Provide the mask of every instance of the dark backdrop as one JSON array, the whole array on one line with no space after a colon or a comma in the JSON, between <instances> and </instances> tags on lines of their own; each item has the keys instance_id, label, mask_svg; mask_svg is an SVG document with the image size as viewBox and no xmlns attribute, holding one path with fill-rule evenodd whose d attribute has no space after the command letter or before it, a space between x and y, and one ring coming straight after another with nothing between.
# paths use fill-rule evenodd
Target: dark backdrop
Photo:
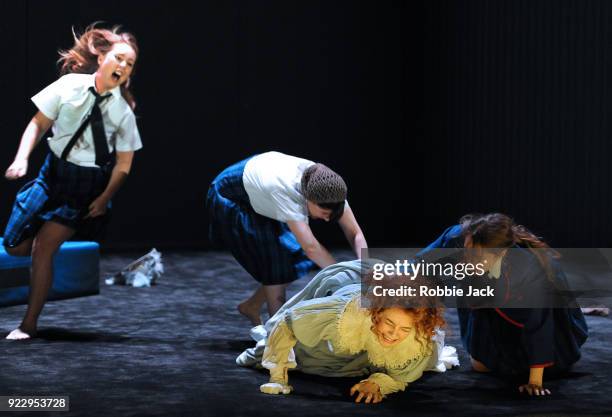
<instances>
[{"instance_id":1,"label":"dark backdrop","mask_svg":"<svg viewBox=\"0 0 612 417\"><path fill-rule=\"evenodd\" d=\"M349 185L349 199L370 239L381 243L388 236L396 240L407 232L385 215L375 196L379 177L384 180L380 191L393 191L393 182L400 178L387 178L377 155L396 157L406 141L406 34L404 26L408 3L300 1L102 1L31 1L3 1L3 37L7 37L11 58L4 60L9 74L1 79L8 105L2 124L1 165L9 166L23 128L35 110L28 98L57 77L57 49L71 46L71 25L81 28L96 20L122 24L138 36L141 52L134 79L134 92L138 102L136 110L145 147L138 153L130 180L116 197L114 216L106 243L108 247L152 246L167 247L205 247L207 221L204 206L207 185L222 168L253 153L277 150L325 163L342 174ZM20 184L2 181L0 217L6 219L15 192ZM343 239L337 227L317 227L325 242L334 245ZM46 151L42 145L33 158L33 166L37 168Z\"/></svg>"},{"instance_id":2,"label":"dark backdrop","mask_svg":"<svg viewBox=\"0 0 612 417\"><path fill-rule=\"evenodd\" d=\"M471 211L504 211L545 237L554 245L568 247L586 245L609 247L612 243L612 181L610 112L611 108L610 80L612 51L610 31L612 3L608 1L527 0L463 1L425 1L424 56L424 117L426 153L433 156L426 164L438 168L439 192L431 196L430 216L449 219L459 213ZM425 185L432 188L431 179Z\"/></svg>"},{"instance_id":3,"label":"dark backdrop","mask_svg":"<svg viewBox=\"0 0 612 417\"><path fill-rule=\"evenodd\" d=\"M611 4L603 1L427 1L420 5L405 1L113 1L2 1L2 105L0 161L3 170L12 160L21 134L34 109L28 98L57 77L57 49L71 47L70 26L80 29L96 20L120 24L137 35L141 50L134 83L139 124L145 147L138 152L131 177L115 199L114 216L106 243L106 248L168 248L207 247L205 195L209 182L225 166L258 151L277 150L325 163L344 176L349 186L349 199L371 245L423 245L465 212L496 210L506 212L559 246L609 245L610 182L608 110L610 99L608 81L610 52L609 20ZM5 223L16 190L23 182L0 181L0 220ZM315 225L315 231L327 245L342 245L342 236L336 227ZM43 145L32 155L31 177L46 153Z\"/></svg>"}]
</instances>

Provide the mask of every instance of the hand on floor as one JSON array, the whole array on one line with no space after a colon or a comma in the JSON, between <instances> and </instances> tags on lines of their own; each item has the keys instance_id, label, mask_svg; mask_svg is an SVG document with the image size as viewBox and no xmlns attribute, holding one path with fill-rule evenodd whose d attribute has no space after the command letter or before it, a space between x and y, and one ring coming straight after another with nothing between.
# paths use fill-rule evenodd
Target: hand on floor
<instances>
[{"instance_id":1,"label":"hand on floor","mask_svg":"<svg viewBox=\"0 0 612 417\"><path fill-rule=\"evenodd\" d=\"M550 390L546 389L541 385L531 384L530 383L526 384L520 385L518 389L520 393L525 393L529 395L530 396L534 395L536 396L540 396L551 395L551 394Z\"/></svg>"},{"instance_id":2,"label":"hand on floor","mask_svg":"<svg viewBox=\"0 0 612 417\"><path fill-rule=\"evenodd\" d=\"M364 403L368 404L371 403L375 404L381 402L383 398L379 387L376 383L372 382L366 380L354 385L349 392L352 397L356 392L360 392L359 393L354 402L359 403L363 399L365 399Z\"/></svg>"}]
</instances>

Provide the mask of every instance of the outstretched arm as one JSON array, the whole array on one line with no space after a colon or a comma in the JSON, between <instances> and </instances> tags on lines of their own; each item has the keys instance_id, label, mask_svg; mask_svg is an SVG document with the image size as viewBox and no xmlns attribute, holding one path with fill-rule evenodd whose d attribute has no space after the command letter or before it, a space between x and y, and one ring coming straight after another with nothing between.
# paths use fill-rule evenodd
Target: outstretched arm
<instances>
[{"instance_id":1,"label":"outstretched arm","mask_svg":"<svg viewBox=\"0 0 612 417\"><path fill-rule=\"evenodd\" d=\"M365 249L368 247L363 233L354 215L350 206L346 205L344 212L339 221L339 224L344 234L356 255L357 259L361 259L361 249Z\"/></svg>"},{"instance_id":2,"label":"outstretched arm","mask_svg":"<svg viewBox=\"0 0 612 417\"><path fill-rule=\"evenodd\" d=\"M336 261L326 248L318 242L307 223L299 221L288 221L287 224L292 233L296 236L298 242L306 254L306 256L321 268L324 268L337 262Z\"/></svg>"},{"instance_id":3,"label":"outstretched arm","mask_svg":"<svg viewBox=\"0 0 612 417\"><path fill-rule=\"evenodd\" d=\"M45 116L42 112L38 111L28 124L22 136L18 150L14 160L5 173L5 177L10 180L14 180L23 177L27 172L29 156L44 134L53 124L53 120Z\"/></svg>"}]
</instances>

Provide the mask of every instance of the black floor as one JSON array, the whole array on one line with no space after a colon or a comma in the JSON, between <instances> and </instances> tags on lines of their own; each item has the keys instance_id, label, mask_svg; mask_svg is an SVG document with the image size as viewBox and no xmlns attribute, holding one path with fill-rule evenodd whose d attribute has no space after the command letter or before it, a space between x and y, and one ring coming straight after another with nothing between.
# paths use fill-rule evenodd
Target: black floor
<instances>
[{"instance_id":1,"label":"black floor","mask_svg":"<svg viewBox=\"0 0 612 417\"><path fill-rule=\"evenodd\" d=\"M59 416L204 416L213 415L236 416L392 416L563 416L612 415L612 322L610 318L588 317L591 335L583 351L584 356L568 379L547 382L554 395L548 398L524 398L516 395L514 386L492 377L475 374L468 369L465 352L459 345L456 318L453 311L446 312L450 327L447 343L459 348L462 368L442 374L429 374L409 387L406 392L393 395L379 405L355 405L347 393L354 380L316 377L293 373L291 379L295 392L288 396L269 396L259 393L258 386L267 379L263 372L237 367L233 360L244 348L252 346L248 336L249 324L234 309L256 285L228 254L212 253L164 253L166 273L158 285L152 288L109 287L103 284L99 296L48 303L40 323L40 339L24 342L0 341L0 395L70 395L71 411L54 413ZM7 333L18 324L25 306L0 309L0 331ZM135 256L104 256L102 263L102 277L119 270ZM305 278L290 286L291 294L305 284ZM47 414L19 412L18 416Z\"/></svg>"}]
</instances>

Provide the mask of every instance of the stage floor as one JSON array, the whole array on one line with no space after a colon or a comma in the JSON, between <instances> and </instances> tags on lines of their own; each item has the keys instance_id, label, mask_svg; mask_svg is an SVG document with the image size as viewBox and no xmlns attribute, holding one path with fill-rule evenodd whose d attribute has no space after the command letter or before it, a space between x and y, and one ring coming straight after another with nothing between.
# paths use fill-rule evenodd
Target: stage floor
<instances>
[{"instance_id":1,"label":"stage floor","mask_svg":"<svg viewBox=\"0 0 612 417\"><path fill-rule=\"evenodd\" d=\"M70 412L53 414L65 416L209 416L362 416L565 416L612 415L612 318L587 317L591 333L583 351L583 357L569 378L549 381L546 385L554 394L547 398L524 398L515 393L515 387L493 377L471 372L464 349L460 345L456 315L453 309L447 312L448 327L447 343L458 348L462 367L442 374L428 373L402 393L392 395L380 405L354 404L347 392L356 379L334 379L291 373L291 382L296 392L286 396L270 396L259 393L259 385L268 379L264 372L237 367L233 360L244 349L253 345L248 336L249 323L236 312L236 305L257 285L229 254L220 252L163 253L166 272L156 287L137 288L101 285L101 295L48 303L41 318L39 338L25 342L0 341L0 395L70 395ZM101 278L118 271L141 254L102 256ZM25 305L0 309L2 338L20 322ZM303 287L309 278L304 278L290 285L289 295ZM348 252L340 252L337 258L348 259Z\"/></svg>"}]
</instances>

